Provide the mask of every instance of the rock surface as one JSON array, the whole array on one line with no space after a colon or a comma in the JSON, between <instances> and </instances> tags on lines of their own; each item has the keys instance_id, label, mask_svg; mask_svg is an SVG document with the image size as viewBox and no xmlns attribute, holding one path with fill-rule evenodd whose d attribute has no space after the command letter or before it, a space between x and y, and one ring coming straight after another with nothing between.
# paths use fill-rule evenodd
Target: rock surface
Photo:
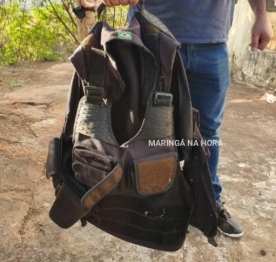
<instances>
[{"instance_id":1,"label":"rock surface","mask_svg":"<svg viewBox=\"0 0 276 262\"><path fill-rule=\"evenodd\" d=\"M228 211L240 221L246 231L241 239L230 239L218 233L217 237L218 247L211 246L201 232L191 227L183 246L179 251L170 253L148 249L125 242L105 233L90 225L82 228L79 223L66 230L58 228L49 218L48 213L55 197L51 182L46 180L44 173L44 166L49 139L60 134L64 119L65 103L73 69L70 63L34 63L20 66L0 69L0 165L1 169L0 184L0 261L40 262L44 261L55 262L62 261L91 262L178 262L182 261L193 262L234 262L276 261L276 248L275 244L276 222L276 103L270 104L260 99L266 91L259 89L246 87L244 84L234 83L229 92L224 123L221 130L222 146L219 172L224 188L223 195Z\"/></svg>"}]
</instances>

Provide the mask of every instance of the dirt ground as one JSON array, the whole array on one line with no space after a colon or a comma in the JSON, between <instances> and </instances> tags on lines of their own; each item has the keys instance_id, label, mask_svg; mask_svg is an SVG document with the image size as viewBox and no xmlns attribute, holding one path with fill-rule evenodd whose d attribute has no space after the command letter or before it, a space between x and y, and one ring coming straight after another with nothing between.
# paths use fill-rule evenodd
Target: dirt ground
<instances>
[{"instance_id":1,"label":"dirt ground","mask_svg":"<svg viewBox=\"0 0 276 262\"><path fill-rule=\"evenodd\" d=\"M148 249L125 242L109 235L90 225L83 228L78 223L68 230L61 229L49 219L48 212L55 198L51 182L46 180L44 173L44 165L47 152L48 143L51 138L60 134L63 123L66 96L73 69L70 63L32 63L0 69L0 200L0 261L53 262L61 261L94 262L178 262L182 261L193 262L232 262L236 261L249 262L264 261L269 262L276 261L276 246L275 242L276 228L276 103L270 104L259 99L267 91L237 83L231 87L228 98L225 119L221 132L223 146L220 163L220 175L224 188L223 196L227 207L231 214L239 219L246 231L241 239L230 239L218 233L217 237L218 247L211 246L200 232L192 227L183 246L178 252L164 252Z\"/></svg>"}]
</instances>

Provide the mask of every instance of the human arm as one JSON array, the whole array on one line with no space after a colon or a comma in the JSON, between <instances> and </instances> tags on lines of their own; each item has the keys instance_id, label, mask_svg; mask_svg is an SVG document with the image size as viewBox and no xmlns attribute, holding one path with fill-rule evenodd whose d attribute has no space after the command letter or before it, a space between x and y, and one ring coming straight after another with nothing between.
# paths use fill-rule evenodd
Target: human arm
<instances>
[{"instance_id":1,"label":"human arm","mask_svg":"<svg viewBox=\"0 0 276 262\"><path fill-rule=\"evenodd\" d=\"M82 7L87 8L85 9L89 9L96 10L98 6L98 5L95 1L93 2L92 3L85 0L81 0L80 2Z\"/></svg>"},{"instance_id":2,"label":"human arm","mask_svg":"<svg viewBox=\"0 0 276 262\"><path fill-rule=\"evenodd\" d=\"M264 50L265 48L268 44L273 36L273 33L270 21L268 15L266 11L266 0L248 0L249 4L250 4L251 8L255 15L255 21L252 28L251 35L251 50L253 51L260 50Z\"/></svg>"},{"instance_id":3,"label":"human arm","mask_svg":"<svg viewBox=\"0 0 276 262\"><path fill-rule=\"evenodd\" d=\"M135 5L140 1L138 0L103 0L103 2L106 6L111 7L111 6L124 5L131 5L131 6Z\"/></svg>"}]
</instances>

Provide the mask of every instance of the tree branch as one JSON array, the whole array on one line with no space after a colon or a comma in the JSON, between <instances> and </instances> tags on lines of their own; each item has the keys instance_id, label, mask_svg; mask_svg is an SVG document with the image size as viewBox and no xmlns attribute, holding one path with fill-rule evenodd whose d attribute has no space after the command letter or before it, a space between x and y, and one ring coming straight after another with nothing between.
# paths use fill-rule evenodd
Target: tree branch
<instances>
[{"instance_id":1,"label":"tree branch","mask_svg":"<svg viewBox=\"0 0 276 262\"><path fill-rule=\"evenodd\" d=\"M52 0L47 0L50 4L55 14L58 19L63 25L69 33L74 39L77 44L79 44L79 42L75 36L68 27L65 23L61 18L57 12L51 1Z\"/></svg>"},{"instance_id":2,"label":"tree branch","mask_svg":"<svg viewBox=\"0 0 276 262\"><path fill-rule=\"evenodd\" d=\"M69 8L69 4L66 4L64 0L61 0L62 3L69 17L71 22L75 25L76 28L77 26L75 19L73 18Z\"/></svg>"}]
</instances>

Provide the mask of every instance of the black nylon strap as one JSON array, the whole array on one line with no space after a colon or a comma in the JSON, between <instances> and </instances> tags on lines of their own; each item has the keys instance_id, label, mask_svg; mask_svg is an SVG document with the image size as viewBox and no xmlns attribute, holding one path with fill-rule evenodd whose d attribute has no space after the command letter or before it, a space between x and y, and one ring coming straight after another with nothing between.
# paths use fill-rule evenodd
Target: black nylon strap
<instances>
[{"instance_id":1,"label":"black nylon strap","mask_svg":"<svg viewBox=\"0 0 276 262\"><path fill-rule=\"evenodd\" d=\"M97 16L98 20L100 20L102 12L104 11L106 7L104 3L101 3L97 9Z\"/></svg>"},{"instance_id":2,"label":"black nylon strap","mask_svg":"<svg viewBox=\"0 0 276 262\"><path fill-rule=\"evenodd\" d=\"M91 48L90 62L89 75L89 86L101 87L103 88L104 86L106 70L106 53L103 51L95 48Z\"/></svg>"},{"instance_id":3,"label":"black nylon strap","mask_svg":"<svg viewBox=\"0 0 276 262\"><path fill-rule=\"evenodd\" d=\"M153 29L151 33L151 30L147 30L150 31L146 33L148 33L144 38L144 40L145 44L148 48L153 54L155 56L158 67L158 71L157 80L155 88L156 91L163 91L162 74L160 59L159 54L159 35L158 35L160 30L154 27L152 27Z\"/></svg>"},{"instance_id":4,"label":"black nylon strap","mask_svg":"<svg viewBox=\"0 0 276 262\"><path fill-rule=\"evenodd\" d=\"M88 78L89 78L88 84L85 88L85 94L87 97L87 101L88 103L97 104L102 104L103 99L105 95L104 89L106 72L106 53L103 51L98 49L92 48L91 47L89 70L88 69L89 74Z\"/></svg>"}]
</instances>

